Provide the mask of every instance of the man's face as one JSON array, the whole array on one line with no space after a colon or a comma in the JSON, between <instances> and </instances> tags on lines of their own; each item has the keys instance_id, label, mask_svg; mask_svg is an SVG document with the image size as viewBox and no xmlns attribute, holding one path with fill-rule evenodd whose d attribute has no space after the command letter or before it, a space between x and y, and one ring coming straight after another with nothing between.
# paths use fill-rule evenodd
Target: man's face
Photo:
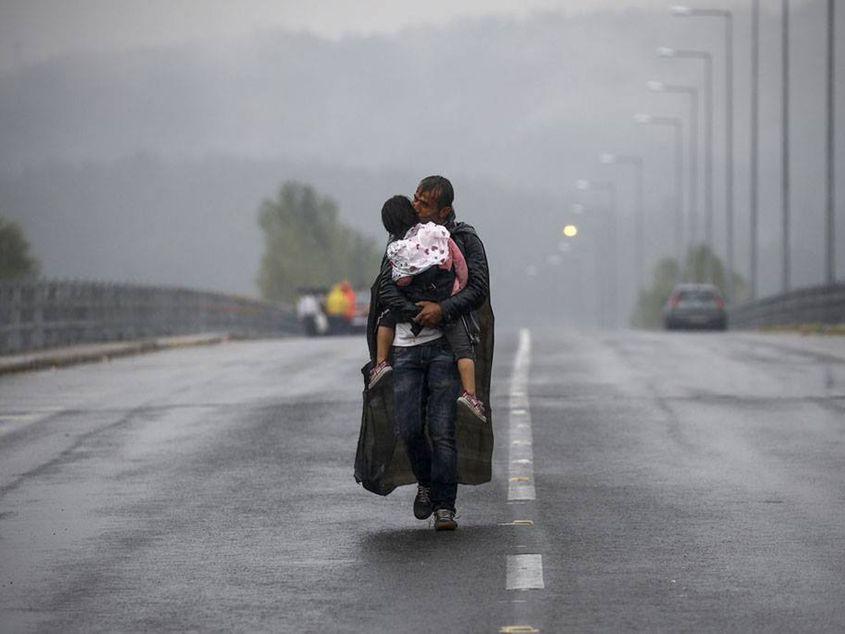
<instances>
[{"instance_id":1,"label":"man's face","mask_svg":"<svg viewBox=\"0 0 845 634\"><path fill-rule=\"evenodd\" d=\"M413 206L421 223L432 222L439 224L443 224L451 211L451 207L439 208L436 192L430 191L423 191L418 188L414 196Z\"/></svg>"}]
</instances>

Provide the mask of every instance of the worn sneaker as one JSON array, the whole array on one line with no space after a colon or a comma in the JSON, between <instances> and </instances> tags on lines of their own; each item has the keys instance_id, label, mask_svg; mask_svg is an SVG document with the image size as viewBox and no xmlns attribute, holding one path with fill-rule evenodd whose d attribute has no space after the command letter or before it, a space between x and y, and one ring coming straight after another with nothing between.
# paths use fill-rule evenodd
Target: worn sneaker
<instances>
[{"instance_id":1,"label":"worn sneaker","mask_svg":"<svg viewBox=\"0 0 845 634\"><path fill-rule=\"evenodd\" d=\"M458 405L462 406L483 422L488 422L485 414L485 408L483 402L474 395L464 390L459 398L457 399Z\"/></svg>"},{"instance_id":2,"label":"worn sneaker","mask_svg":"<svg viewBox=\"0 0 845 634\"><path fill-rule=\"evenodd\" d=\"M449 509L437 509L434 513L435 517L434 522L434 527L436 531L453 530L457 529L457 523L455 520L455 512Z\"/></svg>"},{"instance_id":3,"label":"worn sneaker","mask_svg":"<svg viewBox=\"0 0 845 634\"><path fill-rule=\"evenodd\" d=\"M431 498L431 489L422 485L418 485L418 491L415 498L413 507L415 516L417 519L424 520L431 516L433 510L433 506Z\"/></svg>"},{"instance_id":4,"label":"worn sneaker","mask_svg":"<svg viewBox=\"0 0 845 634\"><path fill-rule=\"evenodd\" d=\"M377 364L376 366L372 368L368 385L368 389L372 389L378 382L393 371L392 367L386 360Z\"/></svg>"}]
</instances>

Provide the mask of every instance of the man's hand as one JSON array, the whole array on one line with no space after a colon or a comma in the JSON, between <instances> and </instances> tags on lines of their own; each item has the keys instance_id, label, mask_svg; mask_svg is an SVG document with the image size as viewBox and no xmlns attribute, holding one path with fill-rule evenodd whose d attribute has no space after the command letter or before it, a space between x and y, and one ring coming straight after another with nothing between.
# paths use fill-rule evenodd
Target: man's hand
<instances>
[{"instance_id":1,"label":"man's hand","mask_svg":"<svg viewBox=\"0 0 845 634\"><path fill-rule=\"evenodd\" d=\"M427 301L422 301L415 304L421 308L421 310L414 319L415 322L427 327L437 327L442 321L443 316L441 307L439 303Z\"/></svg>"}]
</instances>

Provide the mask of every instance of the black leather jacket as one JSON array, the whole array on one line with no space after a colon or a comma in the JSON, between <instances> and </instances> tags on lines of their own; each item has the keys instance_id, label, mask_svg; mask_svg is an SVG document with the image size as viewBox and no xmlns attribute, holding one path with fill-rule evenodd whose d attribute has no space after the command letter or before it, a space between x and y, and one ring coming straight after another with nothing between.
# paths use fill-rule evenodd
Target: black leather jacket
<instances>
[{"instance_id":1,"label":"black leather jacket","mask_svg":"<svg viewBox=\"0 0 845 634\"><path fill-rule=\"evenodd\" d=\"M436 265L426 270L413 276L409 285L400 288L402 293L410 302L427 301L441 302L451 296L456 276L453 269L445 270Z\"/></svg>"},{"instance_id":2,"label":"black leather jacket","mask_svg":"<svg viewBox=\"0 0 845 634\"><path fill-rule=\"evenodd\" d=\"M443 313L444 321L449 322L480 308L489 297L490 290L488 262L483 243L472 226L465 223L457 222L453 213L445 225L450 232L453 239L463 254L468 268L468 280L465 288L440 303Z\"/></svg>"}]
</instances>

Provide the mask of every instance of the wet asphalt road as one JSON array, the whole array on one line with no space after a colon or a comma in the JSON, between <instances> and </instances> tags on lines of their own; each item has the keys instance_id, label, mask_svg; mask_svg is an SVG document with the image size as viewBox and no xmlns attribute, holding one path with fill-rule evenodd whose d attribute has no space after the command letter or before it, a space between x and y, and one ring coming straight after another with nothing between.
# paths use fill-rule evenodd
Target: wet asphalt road
<instances>
[{"instance_id":1,"label":"wet asphalt road","mask_svg":"<svg viewBox=\"0 0 845 634\"><path fill-rule=\"evenodd\" d=\"M533 331L528 392L532 428L536 501L508 502L509 389L518 333L498 332L493 402L497 439L494 482L459 490L459 531L440 535L412 517L410 487L381 498L363 491L351 477L359 421L363 341L347 339L259 341L177 350L58 370L0 377L0 631L125 631L493 632L517 624L545 631L843 631L845 619L845 339L735 333L588 333ZM542 555L543 589L506 590L506 557L526 553ZM516 519L531 519L533 527L506 525Z\"/></svg>"}]
</instances>

